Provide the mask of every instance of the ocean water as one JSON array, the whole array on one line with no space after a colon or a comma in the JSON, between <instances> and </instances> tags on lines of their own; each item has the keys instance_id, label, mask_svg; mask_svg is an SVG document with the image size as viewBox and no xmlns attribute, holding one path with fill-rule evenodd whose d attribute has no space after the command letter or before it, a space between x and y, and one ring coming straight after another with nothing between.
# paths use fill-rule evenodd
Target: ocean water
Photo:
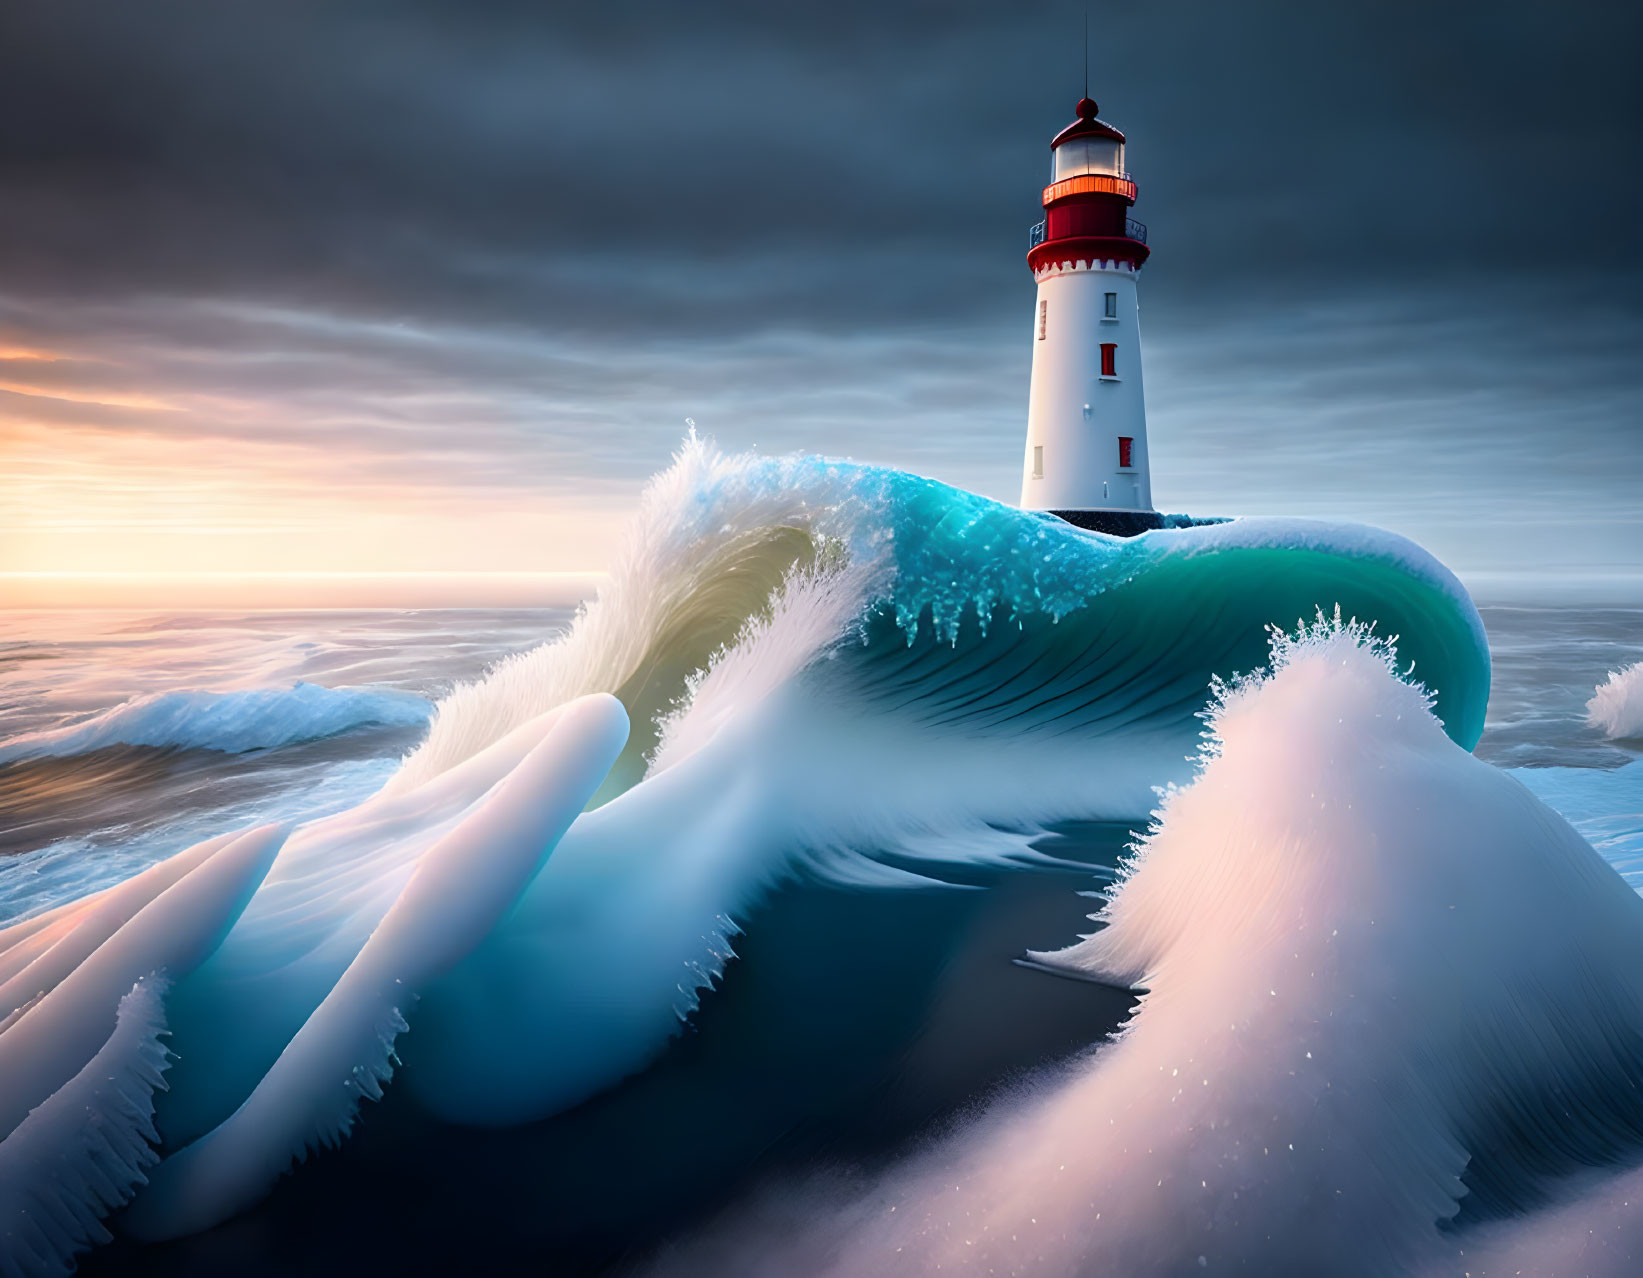
<instances>
[{"instance_id":1,"label":"ocean water","mask_svg":"<svg viewBox=\"0 0 1643 1278\"><path fill-rule=\"evenodd\" d=\"M0 611L0 924L124 876L221 829L269 820L327 815L355 804L377 789L426 732L426 717L372 704L374 694L399 693L431 705L460 683L471 682L503 658L547 642L567 629L574 609L561 608L266 612ZM1525 603L1482 607L1494 674L1478 757L1510 770L1565 767L1613 770L1643 754L1640 742L1610 741L1586 723L1586 703L1607 674L1643 660L1643 607ZM199 707L179 706L176 717L131 715L104 739L71 740L61 753L48 753L49 737L167 696L261 690L283 695L300 683L362 696L352 707L294 707L290 722L273 724L244 707L213 725Z\"/></svg>"},{"instance_id":2,"label":"ocean water","mask_svg":"<svg viewBox=\"0 0 1643 1278\"><path fill-rule=\"evenodd\" d=\"M221 830L270 820L319 816L351 806L377 789L424 733L431 705L458 683L473 680L503 656L541 644L568 626L572 608L519 610L182 612L0 611L0 924L122 877Z\"/></svg>"},{"instance_id":3,"label":"ocean water","mask_svg":"<svg viewBox=\"0 0 1643 1278\"><path fill-rule=\"evenodd\" d=\"M1390 534L1311 521L1241 520L1112 541L912 476L808 458L725 457L693 443L648 490L599 598L579 610L0 614L0 1003L0 1260L48 1273L81 1253L88 1273L344 1273L550 1266L566 1274L1174 1273L1212 1267L1257 1272L1440 1273L1483 1247L1495 1273L1571 1230L1606 1240L1587 1272L1632 1273L1628 1172L1643 1157L1643 745L1631 727L1636 670L1606 692L1608 730L1587 721L1595 687L1643 659L1643 607L1473 603L1441 563Z\"/></svg>"},{"instance_id":4,"label":"ocean water","mask_svg":"<svg viewBox=\"0 0 1643 1278\"><path fill-rule=\"evenodd\" d=\"M1517 604L1487 604L1480 609L1488 635L1493 674L1485 731L1476 749L1479 757L1503 767L1582 767L1614 769L1639 756L1638 742L1611 741L1586 722L1586 707L1597 684L1643 659L1643 606L1548 604L1527 600Z\"/></svg>"}]
</instances>

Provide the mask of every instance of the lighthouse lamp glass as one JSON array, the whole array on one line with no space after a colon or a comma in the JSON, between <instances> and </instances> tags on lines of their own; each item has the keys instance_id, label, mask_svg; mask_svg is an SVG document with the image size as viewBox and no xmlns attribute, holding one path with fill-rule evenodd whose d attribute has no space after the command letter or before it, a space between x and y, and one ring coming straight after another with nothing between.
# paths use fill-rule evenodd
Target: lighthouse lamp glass
<instances>
[{"instance_id":1,"label":"lighthouse lamp glass","mask_svg":"<svg viewBox=\"0 0 1643 1278\"><path fill-rule=\"evenodd\" d=\"M1068 177L1086 174L1104 174L1120 176L1124 173L1124 144L1107 139L1096 138L1072 138L1054 149L1053 180L1058 181Z\"/></svg>"}]
</instances>

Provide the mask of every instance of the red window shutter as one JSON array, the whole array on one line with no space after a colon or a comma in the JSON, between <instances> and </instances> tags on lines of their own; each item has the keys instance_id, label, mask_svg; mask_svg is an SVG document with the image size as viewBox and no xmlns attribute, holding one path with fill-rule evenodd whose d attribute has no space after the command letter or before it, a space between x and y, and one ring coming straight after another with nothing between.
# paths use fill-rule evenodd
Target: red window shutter
<instances>
[{"instance_id":1,"label":"red window shutter","mask_svg":"<svg viewBox=\"0 0 1643 1278\"><path fill-rule=\"evenodd\" d=\"M1101 375L1109 377L1116 376L1116 343L1102 343L1101 348Z\"/></svg>"},{"instance_id":2,"label":"red window shutter","mask_svg":"<svg viewBox=\"0 0 1643 1278\"><path fill-rule=\"evenodd\" d=\"M1119 449L1119 468L1129 468L1133 466L1133 437L1119 437L1118 441Z\"/></svg>"}]
</instances>

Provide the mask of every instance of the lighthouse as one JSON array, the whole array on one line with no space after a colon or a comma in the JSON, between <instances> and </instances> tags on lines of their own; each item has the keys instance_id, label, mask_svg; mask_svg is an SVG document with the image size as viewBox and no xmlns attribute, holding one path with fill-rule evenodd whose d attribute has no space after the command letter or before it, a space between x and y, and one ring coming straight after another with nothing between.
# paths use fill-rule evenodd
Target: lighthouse
<instances>
[{"instance_id":1,"label":"lighthouse","mask_svg":"<svg viewBox=\"0 0 1643 1278\"><path fill-rule=\"evenodd\" d=\"M1124 536L1161 526L1151 498L1138 318L1137 277L1149 254L1145 226L1129 217L1137 187L1125 167L1125 134L1098 118L1098 105L1086 96L1076 103L1076 120L1053 138L1051 182L1043 191L1044 220L1031 229L1028 262L1037 286L1032 333L1033 351L1021 507L1050 512L1080 527Z\"/></svg>"}]
</instances>

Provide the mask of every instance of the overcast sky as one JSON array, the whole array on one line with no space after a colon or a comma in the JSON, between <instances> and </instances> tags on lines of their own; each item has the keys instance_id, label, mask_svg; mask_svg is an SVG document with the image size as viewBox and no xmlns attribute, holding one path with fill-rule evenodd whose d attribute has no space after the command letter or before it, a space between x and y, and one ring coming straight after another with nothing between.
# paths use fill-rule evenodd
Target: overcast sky
<instances>
[{"instance_id":1,"label":"overcast sky","mask_svg":"<svg viewBox=\"0 0 1643 1278\"><path fill-rule=\"evenodd\" d=\"M596 568L645 477L665 464L691 417L724 447L820 451L906 467L1013 501L1024 433L1033 285L1023 260L1056 133L1083 87L1080 4L585 4L10 0L0 7L0 569ZM1155 499L1167 510L1304 514L1366 520L1416 536L1463 571L1643 569L1643 16L1622 3L1150 3L1092 4L1091 94L1125 133L1154 252L1140 281Z\"/></svg>"}]
</instances>

